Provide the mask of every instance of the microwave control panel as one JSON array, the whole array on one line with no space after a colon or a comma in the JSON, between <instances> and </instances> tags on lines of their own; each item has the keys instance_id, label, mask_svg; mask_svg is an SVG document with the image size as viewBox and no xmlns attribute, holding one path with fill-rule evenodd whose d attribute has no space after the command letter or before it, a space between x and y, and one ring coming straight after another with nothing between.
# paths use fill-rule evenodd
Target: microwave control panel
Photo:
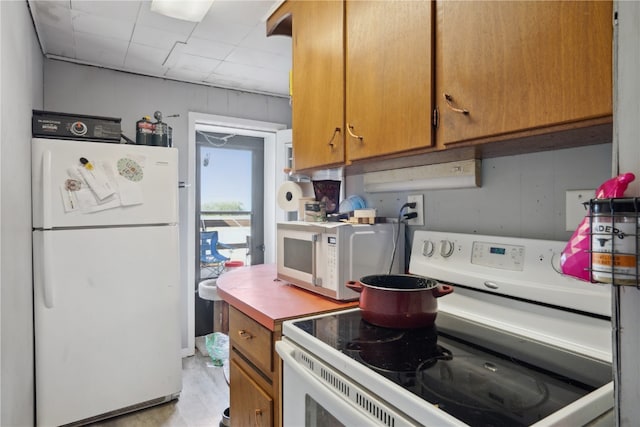
<instances>
[{"instance_id":1,"label":"microwave control panel","mask_svg":"<svg viewBox=\"0 0 640 427\"><path fill-rule=\"evenodd\" d=\"M336 277L337 267L337 236L324 234L323 237L323 243L326 244L326 276L327 274L326 281L323 285L325 286L332 287L333 284L337 282L338 278Z\"/></svg>"}]
</instances>

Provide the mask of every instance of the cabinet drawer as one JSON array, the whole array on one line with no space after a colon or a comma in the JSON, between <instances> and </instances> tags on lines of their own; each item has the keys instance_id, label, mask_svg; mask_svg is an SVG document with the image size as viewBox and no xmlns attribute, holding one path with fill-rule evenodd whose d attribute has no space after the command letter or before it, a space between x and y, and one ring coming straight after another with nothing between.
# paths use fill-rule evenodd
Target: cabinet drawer
<instances>
[{"instance_id":1,"label":"cabinet drawer","mask_svg":"<svg viewBox=\"0 0 640 427\"><path fill-rule=\"evenodd\" d=\"M255 426L268 427L274 425L274 399L252 379L251 375L246 372L233 360L231 360L230 367L231 376L230 391L230 414L233 426Z\"/></svg>"},{"instance_id":2,"label":"cabinet drawer","mask_svg":"<svg viewBox=\"0 0 640 427\"><path fill-rule=\"evenodd\" d=\"M229 314L229 335L233 346L240 350L243 355L258 367L271 377L273 370L272 332L257 322L231 306Z\"/></svg>"}]
</instances>

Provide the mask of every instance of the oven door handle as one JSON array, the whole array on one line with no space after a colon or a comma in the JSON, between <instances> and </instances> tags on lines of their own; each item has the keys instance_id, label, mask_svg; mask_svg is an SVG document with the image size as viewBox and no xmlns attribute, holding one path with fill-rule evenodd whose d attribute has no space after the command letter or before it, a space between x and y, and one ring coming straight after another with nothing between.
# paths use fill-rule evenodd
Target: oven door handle
<instances>
[{"instance_id":1,"label":"oven door handle","mask_svg":"<svg viewBox=\"0 0 640 427\"><path fill-rule=\"evenodd\" d=\"M332 415L345 425L369 425L373 423L372 419L363 414L360 409L351 404L338 394L322 383L312 374L302 367L295 357L296 348L289 343L281 340L276 342L275 347L283 362L283 375L286 370L296 378L296 386L303 385L304 389L304 393L312 397L317 403L326 408L331 408ZM289 399L285 399L283 393L283 424L294 423L301 420L287 420L288 415L287 410L284 406Z\"/></svg>"},{"instance_id":2,"label":"oven door handle","mask_svg":"<svg viewBox=\"0 0 640 427\"><path fill-rule=\"evenodd\" d=\"M331 408L332 415L345 425L372 425L382 422L374 416L366 412L330 386L318 380L316 376L302 367L295 357L296 347L287 341L280 340L275 343L276 350L283 362L283 376L294 376L296 387L291 392L299 396L299 386L304 385L304 394L312 397L317 403L326 408ZM416 422L387 407L380 407L381 411L373 411L380 416L383 410L391 423L386 425L393 425L397 427L404 427L415 426ZM305 420L288 419L288 412L284 406L289 402L295 405L295 398L289 399L285 398L287 391L286 378L283 385L283 425L296 425ZM360 395L367 402L375 402L377 399L363 390L359 390Z\"/></svg>"},{"instance_id":3,"label":"oven door handle","mask_svg":"<svg viewBox=\"0 0 640 427\"><path fill-rule=\"evenodd\" d=\"M311 383L319 382L314 378L315 377L299 366L299 362L295 358L295 347L288 343L281 340L276 342L275 346L277 352L282 360L284 367L292 369L297 376L302 377L301 380L305 382L313 382Z\"/></svg>"}]
</instances>

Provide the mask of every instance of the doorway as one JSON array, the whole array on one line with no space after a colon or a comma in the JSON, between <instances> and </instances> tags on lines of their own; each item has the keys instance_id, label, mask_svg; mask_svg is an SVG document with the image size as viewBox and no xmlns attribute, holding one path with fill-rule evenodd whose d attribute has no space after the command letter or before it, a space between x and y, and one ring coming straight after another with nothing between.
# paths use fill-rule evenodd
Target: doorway
<instances>
[{"instance_id":1,"label":"doorway","mask_svg":"<svg viewBox=\"0 0 640 427\"><path fill-rule=\"evenodd\" d=\"M255 265L264 263L264 188L263 184L264 170L264 138L241 135L209 132L196 130L197 158L197 181L196 202L200 209L196 211L196 220L200 227L200 232L217 232L220 244L220 253L231 260L240 261L245 265ZM201 272L199 279L207 278L207 272Z\"/></svg>"},{"instance_id":2,"label":"doorway","mask_svg":"<svg viewBox=\"0 0 640 427\"><path fill-rule=\"evenodd\" d=\"M283 172L286 164L286 145L291 143L291 130L282 124L199 113L189 113L188 120L189 129L188 162L187 168L188 174L185 186L187 190L187 211L181 232L181 237L185 243L184 256L181 260L183 294L182 355L187 356L193 355L195 348L195 292L199 275L196 271L196 259L198 259L199 239L196 241L201 225L196 214L200 208L200 203L197 199L197 176L198 164L205 159L199 153L196 130L222 137L232 134L245 137L256 137L263 140L264 168L262 177L256 176L255 185L263 187L264 195L259 204L263 209L263 221L264 251L260 251L264 258L264 263L275 263L276 223L285 219L284 211L277 209L276 200L277 189L287 177ZM244 252L233 249L239 255ZM249 263L256 263L253 258ZM257 252L253 251L252 259Z\"/></svg>"},{"instance_id":3,"label":"doorway","mask_svg":"<svg viewBox=\"0 0 640 427\"><path fill-rule=\"evenodd\" d=\"M196 253L200 255L195 261L196 280L198 284L207 279L217 278L224 270L229 261L239 265L255 265L264 263L264 188L262 184L264 175L264 138L227 133L204 131L196 129L197 165L196 178L196 223L200 225L196 242L199 246ZM199 297L196 285L195 298L195 336L204 336L214 331L213 319L215 310L219 310L223 306Z\"/></svg>"}]
</instances>

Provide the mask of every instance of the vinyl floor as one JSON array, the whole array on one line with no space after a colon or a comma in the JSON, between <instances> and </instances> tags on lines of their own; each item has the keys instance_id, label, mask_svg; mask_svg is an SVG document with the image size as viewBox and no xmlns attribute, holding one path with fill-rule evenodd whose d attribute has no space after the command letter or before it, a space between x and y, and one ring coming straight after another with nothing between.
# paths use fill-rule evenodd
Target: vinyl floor
<instances>
[{"instance_id":1,"label":"vinyl floor","mask_svg":"<svg viewBox=\"0 0 640 427\"><path fill-rule=\"evenodd\" d=\"M223 368L214 366L209 358L196 349L195 355L182 359L183 387L179 399L161 405L102 421L91 425L93 427L219 427L223 412L229 406L229 388L223 372Z\"/></svg>"}]
</instances>

